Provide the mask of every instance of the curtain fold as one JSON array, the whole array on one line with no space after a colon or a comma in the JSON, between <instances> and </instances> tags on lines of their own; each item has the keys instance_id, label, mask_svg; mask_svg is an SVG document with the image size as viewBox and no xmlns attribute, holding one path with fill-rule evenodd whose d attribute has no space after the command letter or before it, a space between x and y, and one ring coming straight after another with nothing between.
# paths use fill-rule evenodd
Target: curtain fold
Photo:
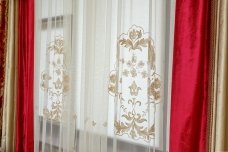
<instances>
[{"instance_id":1,"label":"curtain fold","mask_svg":"<svg viewBox=\"0 0 228 152\"><path fill-rule=\"evenodd\" d=\"M209 40L210 20L210 0L176 0L176 7L175 29L174 42L173 66L172 87L171 112L170 137L170 152L205 152L206 150L207 129L208 107L208 92L209 68L210 44Z\"/></svg>"},{"instance_id":2,"label":"curtain fold","mask_svg":"<svg viewBox=\"0 0 228 152\"><path fill-rule=\"evenodd\" d=\"M34 0L19 0L18 3L18 51L18 59L17 64L18 70L17 75L18 73L17 80L17 87L16 120L16 135L15 152L29 152L34 150L34 126L33 103L34 105L33 98L33 84L34 76L33 78L34 64L34 25Z\"/></svg>"},{"instance_id":3,"label":"curtain fold","mask_svg":"<svg viewBox=\"0 0 228 152\"><path fill-rule=\"evenodd\" d=\"M213 95L211 98L211 114L210 123L209 148L209 152L220 151L228 151L228 139L227 141L228 133L227 129L228 125L228 115L227 111L228 105L227 100L228 102L228 0L219 0L218 1L214 1L213 6L213 17L212 24L214 24L212 31L214 42L213 40L212 49L213 53L212 54L212 65L214 69L212 75L212 85L211 92Z\"/></svg>"},{"instance_id":4,"label":"curtain fold","mask_svg":"<svg viewBox=\"0 0 228 152\"><path fill-rule=\"evenodd\" d=\"M15 135L15 127L16 99L16 84L17 74L16 70L17 60L17 34L18 30L17 23L17 12L18 10L17 5L17 1L13 1L11 0L9 1L8 2L8 15L7 46L5 71L5 75L4 96L4 101L3 116L2 129L3 127L2 134L2 151L14 151Z\"/></svg>"},{"instance_id":5,"label":"curtain fold","mask_svg":"<svg viewBox=\"0 0 228 152\"><path fill-rule=\"evenodd\" d=\"M2 130L3 114L4 96L5 77L5 69L6 63L5 65L6 60L7 46L7 29L8 11L8 1L6 0L0 0L0 137L2 137ZM0 138L0 142L1 142L2 138Z\"/></svg>"}]
</instances>

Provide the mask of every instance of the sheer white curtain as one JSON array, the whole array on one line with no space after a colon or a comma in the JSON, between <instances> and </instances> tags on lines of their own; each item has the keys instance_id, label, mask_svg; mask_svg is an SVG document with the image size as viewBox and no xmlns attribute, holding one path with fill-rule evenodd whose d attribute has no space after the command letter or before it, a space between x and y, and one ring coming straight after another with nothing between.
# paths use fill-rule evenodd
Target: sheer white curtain
<instances>
[{"instance_id":1,"label":"sheer white curtain","mask_svg":"<svg viewBox=\"0 0 228 152\"><path fill-rule=\"evenodd\" d=\"M170 63L168 60L170 54L169 50L170 24L170 3L168 4L166 0L36 0L36 5L35 70L35 151L40 152L52 152L59 151L69 152L73 151L82 152L144 152L167 151L167 117L168 113L167 102L168 79Z\"/></svg>"}]
</instances>

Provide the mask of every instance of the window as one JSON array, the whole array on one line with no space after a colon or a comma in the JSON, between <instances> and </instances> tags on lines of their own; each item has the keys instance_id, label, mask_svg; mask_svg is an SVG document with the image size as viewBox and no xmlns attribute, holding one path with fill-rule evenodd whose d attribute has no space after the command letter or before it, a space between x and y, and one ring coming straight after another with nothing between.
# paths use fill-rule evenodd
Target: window
<instances>
[{"instance_id":1,"label":"window","mask_svg":"<svg viewBox=\"0 0 228 152\"><path fill-rule=\"evenodd\" d=\"M166 69L168 65L167 57L168 33L165 28L168 23L166 14L168 3L164 0L115 0L111 1L107 0L96 0L98 1L84 0L75 1L69 0L43 0L37 1L36 28L36 74L40 76L36 83L35 87L36 95L37 117L35 126L39 126L36 130L35 138L37 148L41 151L74 151L77 149L81 151L107 152L112 151L124 152L153 151L164 151L166 144L166 118L167 88L166 84L168 79Z\"/></svg>"}]
</instances>

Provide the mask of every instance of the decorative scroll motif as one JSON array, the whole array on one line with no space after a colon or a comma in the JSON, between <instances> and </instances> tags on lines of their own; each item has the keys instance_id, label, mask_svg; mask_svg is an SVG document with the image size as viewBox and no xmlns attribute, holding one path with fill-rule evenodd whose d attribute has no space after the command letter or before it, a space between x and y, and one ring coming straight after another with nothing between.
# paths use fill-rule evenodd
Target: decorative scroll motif
<instances>
[{"instance_id":1,"label":"decorative scroll motif","mask_svg":"<svg viewBox=\"0 0 228 152\"><path fill-rule=\"evenodd\" d=\"M67 68L65 62L65 58L66 54L64 47L64 42L63 37L59 36L55 38L54 42L52 42L48 45L47 50L47 58L48 56L50 60L49 63L49 70L44 71L41 76L41 87L47 94L48 102L46 106L43 110L43 114L49 119L60 121L62 117L63 101L64 96L65 96L69 89L69 76L67 72Z\"/></svg>"},{"instance_id":2,"label":"decorative scroll motif","mask_svg":"<svg viewBox=\"0 0 228 152\"><path fill-rule=\"evenodd\" d=\"M136 140L141 139L148 141L154 138L155 131L154 122L154 117L152 118L149 116L153 115L153 110L155 110L155 106L160 102L161 92L161 82L159 74L156 73L155 58L155 50L152 39L141 27L133 25L129 30L128 33L120 35L118 42L117 61L115 67L119 68L119 71L115 70L111 71L109 77L109 85L108 90L110 95L114 96L117 100L118 114L117 118L114 123L115 129L115 133L120 136L127 135L131 138Z\"/></svg>"}]
</instances>

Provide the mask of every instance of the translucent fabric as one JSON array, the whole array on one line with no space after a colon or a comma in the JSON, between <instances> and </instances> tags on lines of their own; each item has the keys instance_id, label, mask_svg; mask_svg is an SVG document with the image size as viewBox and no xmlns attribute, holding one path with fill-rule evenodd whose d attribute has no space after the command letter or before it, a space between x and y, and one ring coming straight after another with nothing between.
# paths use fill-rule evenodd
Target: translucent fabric
<instances>
[{"instance_id":1,"label":"translucent fabric","mask_svg":"<svg viewBox=\"0 0 228 152\"><path fill-rule=\"evenodd\" d=\"M167 151L167 134L169 109L168 103L169 95L170 61L172 53L170 53L170 40L172 33L170 29L172 23L171 18L171 2L163 0L71 0L36 0L36 5L35 80L35 151L48 152L62 151L67 152L75 151L80 152L144 152Z\"/></svg>"}]
</instances>

